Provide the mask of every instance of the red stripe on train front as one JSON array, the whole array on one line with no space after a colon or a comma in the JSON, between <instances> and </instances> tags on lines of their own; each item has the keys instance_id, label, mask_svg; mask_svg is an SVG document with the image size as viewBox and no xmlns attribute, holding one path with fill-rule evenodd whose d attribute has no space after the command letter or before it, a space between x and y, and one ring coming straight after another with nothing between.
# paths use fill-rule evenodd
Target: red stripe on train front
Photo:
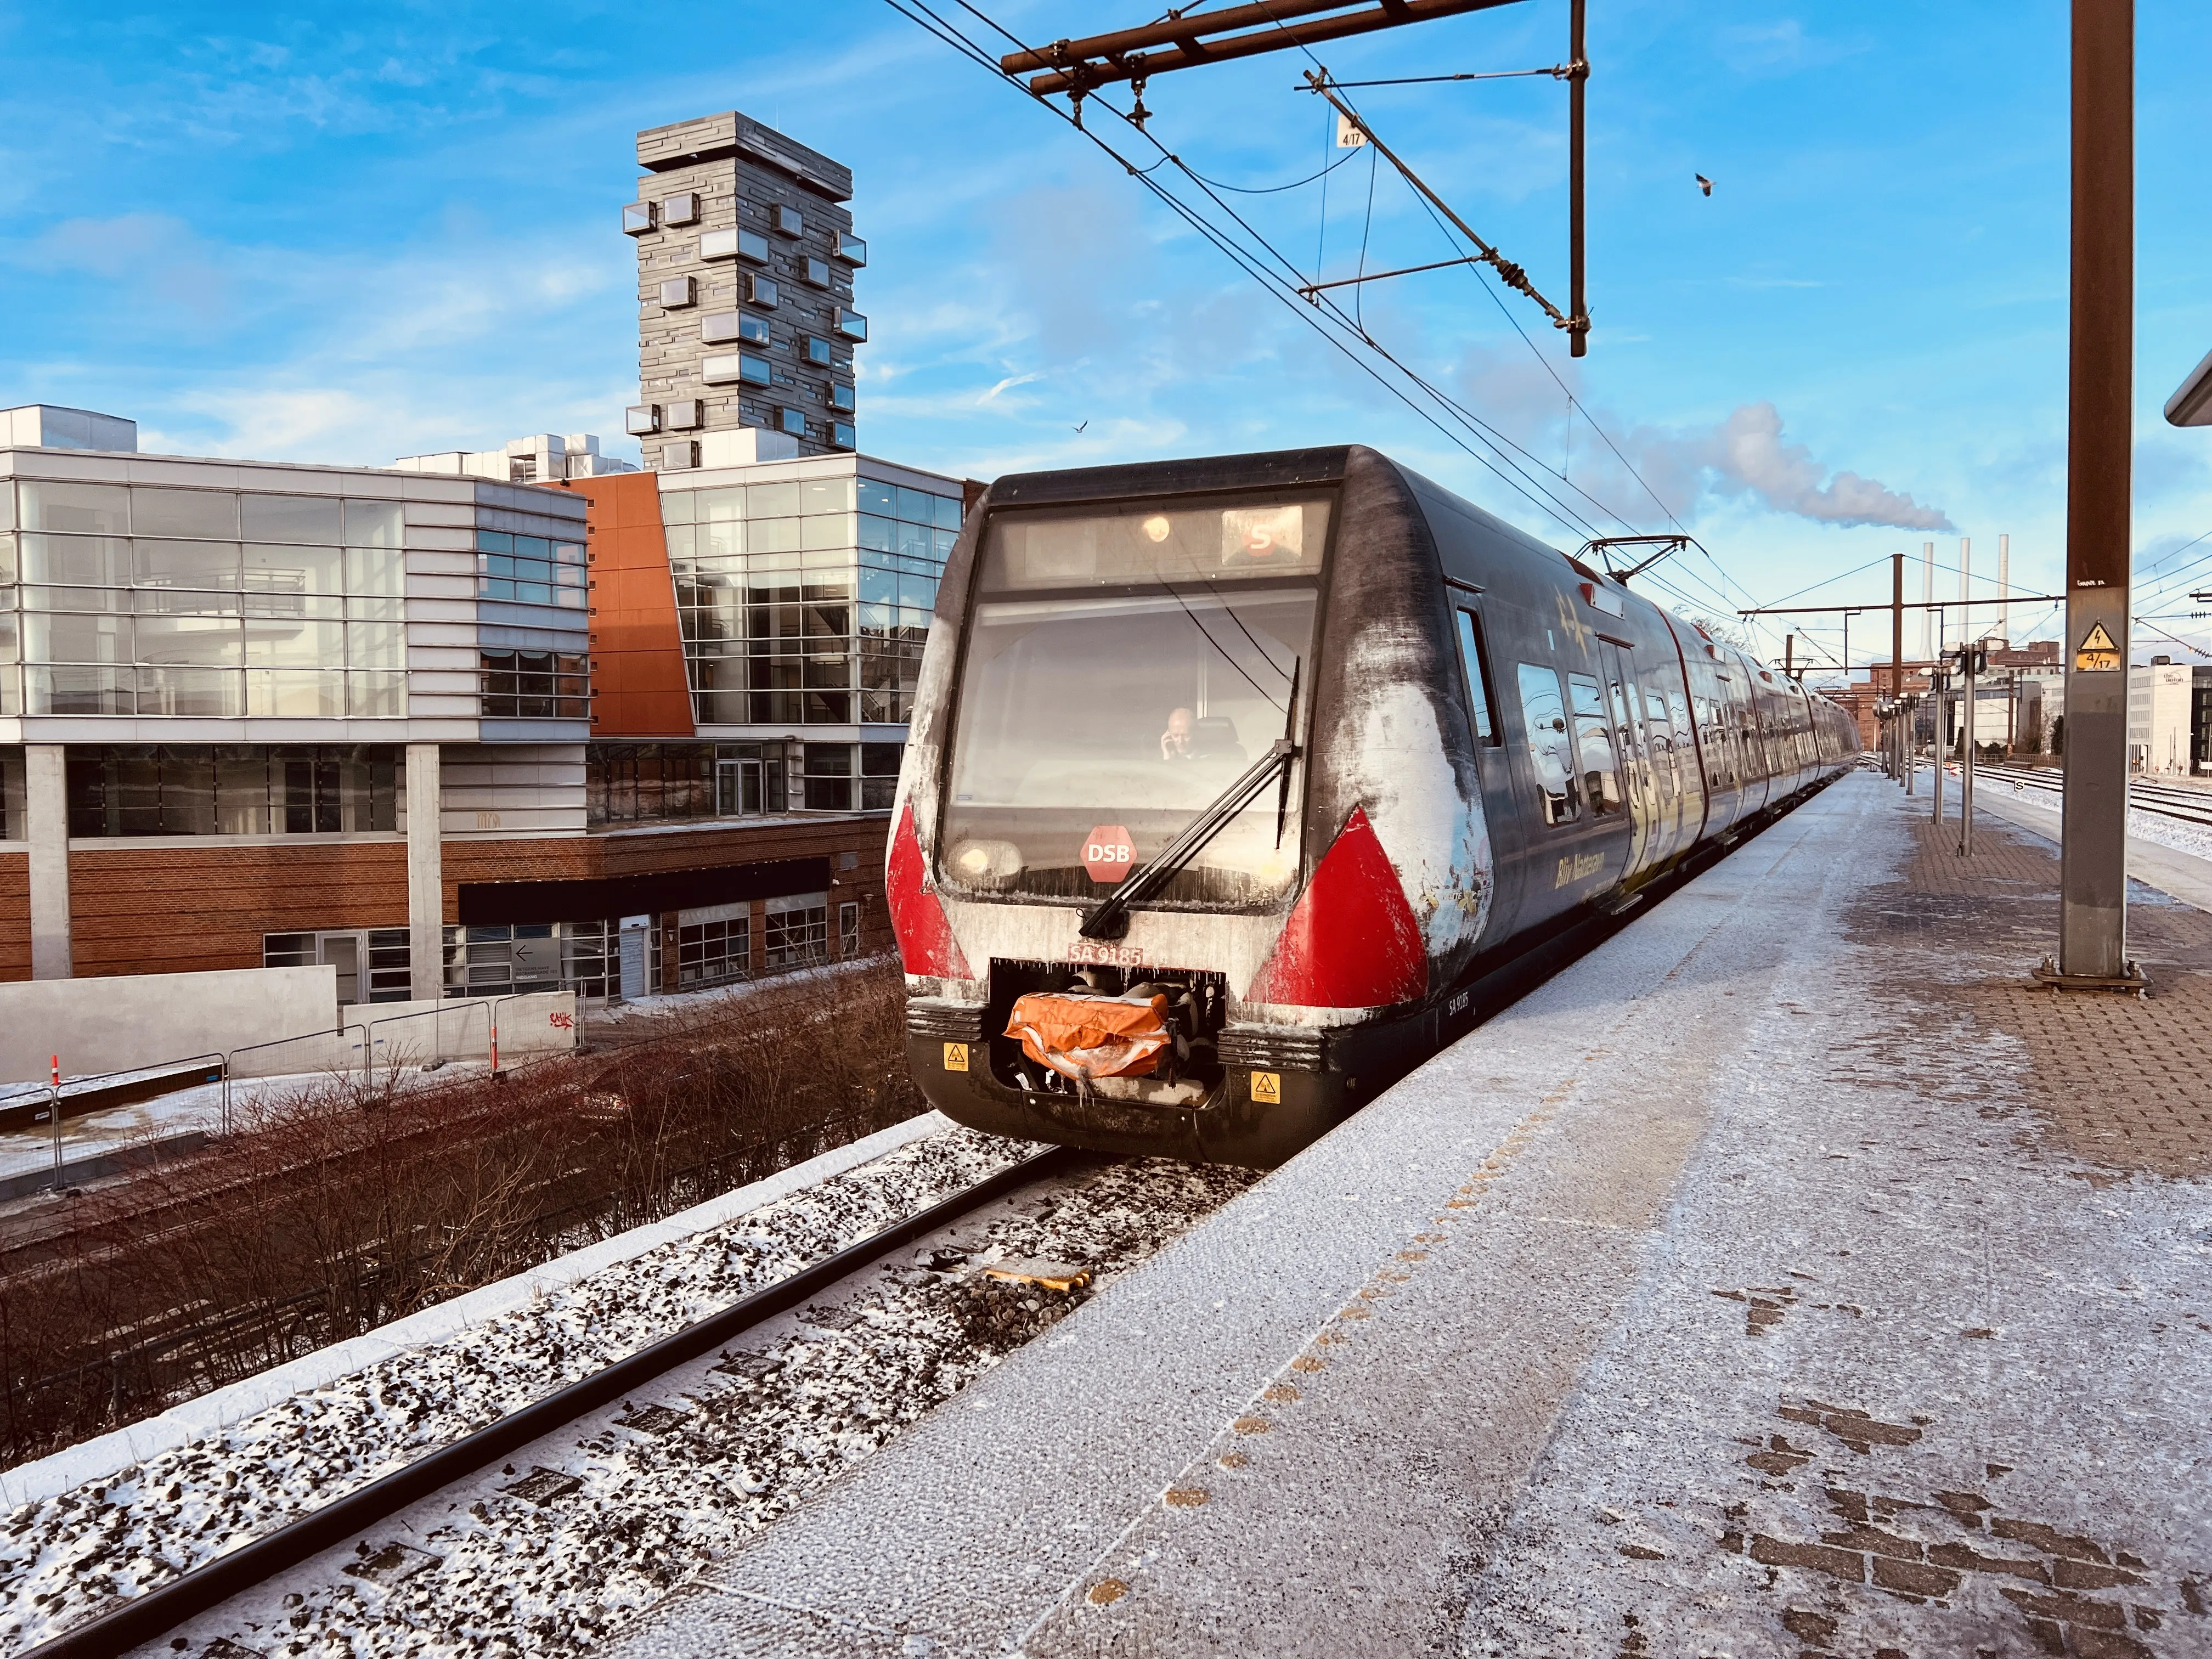
<instances>
[{"instance_id":1,"label":"red stripe on train front","mask_svg":"<svg viewBox=\"0 0 2212 1659\"><path fill-rule=\"evenodd\" d=\"M887 901L905 972L917 975L967 980L974 978L939 902L927 881L927 866L920 848L910 804L905 808L891 844L886 873Z\"/></svg>"},{"instance_id":2,"label":"red stripe on train front","mask_svg":"<svg viewBox=\"0 0 2212 1659\"><path fill-rule=\"evenodd\" d=\"M1427 954L1418 923L1398 876L1362 809L1356 807L1293 909L1273 951L1246 994L1249 1001L1314 1007L1371 1007L1419 999L1427 988Z\"/></svg>"}]
</instances>

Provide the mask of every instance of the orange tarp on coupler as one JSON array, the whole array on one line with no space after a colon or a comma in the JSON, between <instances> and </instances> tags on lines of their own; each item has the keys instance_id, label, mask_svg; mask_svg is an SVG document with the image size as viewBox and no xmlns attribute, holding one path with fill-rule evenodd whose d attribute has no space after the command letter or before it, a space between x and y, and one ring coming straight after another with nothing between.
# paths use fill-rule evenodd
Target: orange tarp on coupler
<instances>
[{"instance_id":1,"label":"orange tarp on coupler","mask_svg":"<svg viewBox=\"0 0 2212 1659\"><path fill-rule=\"evenodd\" d=\"M1019 1039L1029 1058L1079 1081L1109 1077L1141 1076L1152 1073L1159 1053L1172 1044L1164 996L1133 999L1073 994L1031 993L1018 998L1004 1035Z\"/></svg>"}]
</instances>

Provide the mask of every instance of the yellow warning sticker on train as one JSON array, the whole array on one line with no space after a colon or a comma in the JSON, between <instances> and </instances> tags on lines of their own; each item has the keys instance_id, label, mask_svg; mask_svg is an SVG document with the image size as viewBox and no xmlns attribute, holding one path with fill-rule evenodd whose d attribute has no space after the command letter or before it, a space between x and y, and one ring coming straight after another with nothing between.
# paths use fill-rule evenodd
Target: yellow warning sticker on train
<instances>
[{"instance_id":1,"label":"yellow warning sticker on train","mask_svg":"<svg viewBox=\"0 0 2212 1659\"><path fill-rule=\"evenodd\" d=\"M969 1070L969 1046L966 1042L946 1042L943 1045L943 1065L945 1071L964 1073Z\"/></svg>"},{"instance_id":2,"label":"yellow warning sticker on train","mask_svg":"<svg viewBox=\"0 0 2212 1659\"><path fill-rule=\"evenodd\" d=\"M2075 672L2117 672L2121 666L2120 650L2101 622L2094 624L2077 648L2074 663Z\"/></svg>"},{"instance_id":3,"label":"yellow warning sticker on train","mask_svg":"<svg viewBox=\"0 0 2212 1659\"><path fill-rule=\"evenodd\" d=\"M1281 1103L1281 1088L1279 1073L1254 1070L1250 1074L1250 1097L1255 1103Z\"/></svg>"}]
</instances>

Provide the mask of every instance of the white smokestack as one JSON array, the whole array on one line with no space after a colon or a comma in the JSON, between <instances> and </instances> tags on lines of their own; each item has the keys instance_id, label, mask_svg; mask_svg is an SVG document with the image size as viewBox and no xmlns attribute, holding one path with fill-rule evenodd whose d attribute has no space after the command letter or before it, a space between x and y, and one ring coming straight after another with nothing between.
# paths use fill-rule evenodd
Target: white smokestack
<instances>
[{"instance_id":1,"label":"white smokestack","mask_svg":"<svg viewBox=\"0 0 2212 1659\"><path fill-rule=\"evenodd\" d=\"M1998 577L2001 603L1998 616L1997 633L2009 646L2011 640L2009 627L2008 534L2002 534L2000 538Z\"/></svg>"},{"instance_id":2,"label":"white smokestack","mask_svg":"<svg viewBox=\"0 0 2212 1659\"><path fill-rule=\"evenodd\" d=\"M1923 542L1923 604L1920 629L1920 657L1924 660L1931 659L1936 654L1933 643L1935 577L1934 543Z\"/></svg>"},{"instance_id":3,"label":"white smokestack","mask_svg":"<svg viewBox=\"0 0 2212 1659\"><path fill-rule=\"evenodd\" d=\"M1961 604L1961 616L1956 638L1962 646L1974 638L1972 626L1972 612L1966 603L1970 598L1971 540L1961 537L1960 543L1960 598Z\"/></svg>"}]
</instances>

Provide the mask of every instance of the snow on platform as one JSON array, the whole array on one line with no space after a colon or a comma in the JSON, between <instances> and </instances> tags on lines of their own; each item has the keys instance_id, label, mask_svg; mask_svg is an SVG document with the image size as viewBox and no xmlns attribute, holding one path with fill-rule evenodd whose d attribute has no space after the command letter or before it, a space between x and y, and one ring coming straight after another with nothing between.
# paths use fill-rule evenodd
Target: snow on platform
<instances>
[{"instance_id":1,"label":"snow on platform","mask_svg":"<svg viewBox=\"0 0 2212 1659\"><path fill-rule=\"evenodd\" d=\"M1893 785L1849 776L1277 1170L750 1546L691 1575L613 1647L628 1659L710 1655L1340 1655L1349 1653L2204 1652L2212 1648L2212 1127L2201 1088L2157 1084L2154 1066L2197 1068L2183 1036L2212 966L2212 921L2178 906L2149 917L2154 1000L2056 998L2026 981L2049 919L2050 854L1991 824L1975 860L1953 856ZM2138 1071L2110 1061L2128 1042L2151 1051Z\"/></svg>"}]
</instances>

